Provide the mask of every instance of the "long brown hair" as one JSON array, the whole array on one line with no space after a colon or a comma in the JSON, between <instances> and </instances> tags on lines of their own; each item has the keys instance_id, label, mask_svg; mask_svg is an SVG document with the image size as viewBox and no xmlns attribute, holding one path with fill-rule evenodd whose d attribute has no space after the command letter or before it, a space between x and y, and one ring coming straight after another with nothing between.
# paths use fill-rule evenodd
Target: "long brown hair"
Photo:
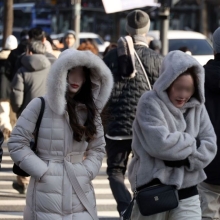
<instances>
[{"instance_id":1,"label":"long brown hair","mask_svg":"<svg viewBox=\"0 0 220 220\"><path fill-rule=\"evenodd\" d=\"M91 74L90 69L86 68L88 67L83 67L83 70L85 74L85 81L80 90L76 93L74 97L71 97L70 93L67 90L66 96L67 106L67 110L69 115L70 125L73 131L73 139L74 139L79 142L82 140L83 135L87 136L86 137L87 142L88 141L92 140L94 136L97 132L95 124L95 120L97 111L97 108L94 102L94 100L92 90L92 83L90 77ZM79 124L77 113L76 111L76 107L79 103L84 104L86 104L85 105L87 109L87 117L86 121L84 125Z\"/></svg>"}]
</instances>

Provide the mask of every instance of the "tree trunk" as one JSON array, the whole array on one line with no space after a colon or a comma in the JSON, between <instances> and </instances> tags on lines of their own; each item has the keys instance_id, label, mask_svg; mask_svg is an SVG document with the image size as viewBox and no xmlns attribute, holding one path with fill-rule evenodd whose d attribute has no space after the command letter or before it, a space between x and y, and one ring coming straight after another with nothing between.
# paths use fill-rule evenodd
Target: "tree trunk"
<instances>
[{"instance_id":1,"label":"tree trunk","mask_svg":"<svg viewBox=\"0 0 220 220\"><path fill-rule=\"evenodd\" d=\"M13 0L4 0L4 19L3 32L3 36L2 47L4 48L7 37L12 34L13 22Z\"/></svg>"}]
</instances>

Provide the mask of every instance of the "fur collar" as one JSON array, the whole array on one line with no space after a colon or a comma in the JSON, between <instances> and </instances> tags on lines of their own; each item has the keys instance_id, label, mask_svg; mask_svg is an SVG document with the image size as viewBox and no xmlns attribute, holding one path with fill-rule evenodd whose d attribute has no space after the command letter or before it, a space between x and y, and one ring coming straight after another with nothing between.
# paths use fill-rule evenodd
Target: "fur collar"
<instances>
[{"instance_id":1,"label":"fur collar","mask_svg":"<svg viewBox=\"0 0 220 220\"><path fill-rule=\"evenodd\" d=\"M190 55L187 54L181 51L172 51L167 54L162 63L161 70L161 74L157 81L156 81L154 85L154 89L159 97L166 104L170 111L174 113L174 114L178 114L180 111L180 109L176 108L171 102L166 91L169 87L178 77L179 76L189 68L194 67L198 78L198 87L199 95L201 100L201 104L197 99L191 98L189 102L188 102L182 107L183 109L190 108L197 106L198 106L205 102L204 93L204 68L199 64L197 60Z\"/></svg>"},{"instance_id":2,"label":"fur collar","mask_svg":"<svg viewBox=\"0 0 220 220\"><path fill-rule=\"evenodd\" d=\"M113 78L110 70L100 58L96 55L89 51L80 51L73 49L67 49L61 53L59 57L53 64L49 73L47 81L47 91L48 103L50 107L56 114L60 115L64 114L66 104L65 95L67 87L66 79L67 77L67 71L73 67L80 66L85 66L91 69L92 74L91 75L91 80L93 84L93 96L95 100L95 103L98 109L102 110L108 100L110 96L113 85Z\"/></svg>"}]
</instances>

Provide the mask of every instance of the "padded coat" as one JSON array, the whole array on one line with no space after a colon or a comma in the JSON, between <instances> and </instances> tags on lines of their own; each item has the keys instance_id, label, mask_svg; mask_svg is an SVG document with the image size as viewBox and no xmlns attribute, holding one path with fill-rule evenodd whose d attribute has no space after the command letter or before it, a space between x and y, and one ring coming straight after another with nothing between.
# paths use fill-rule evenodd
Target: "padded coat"
<instances>
[{"instance_id":1,"label":"padded coat","mask_svg":"<svg viewBox=\"0 0 220 220\"><path fill-rule=\"evenodd\" d=\"M120 69L119 67L120 63L118 57L117 49L113 49L104 57L104 61L111 70L114 78L114 87L112 92L111 97L108 103L108 108L109 114L111 118L108 123L106 133L111 136L132 136L132 124L135 118L136 109L139 99L144 92L150 89L146 80L146 78L139 63L135 57L135 65L137 72L136 76L128 80L121 77ZM162 57L152 50L142 45L135 45L134 47L141 61L148 76L151 85L153 85L159 76L160 68L162 61Z\"/></svg>"},{"instance_id":2,"label":"padded coat","mask_svg":"<svg viewBox=\"0 0 220 220\"><path fill-rule=\"evenodd\" d=\"M93 93L97 106L102 109L110 94L113 84L111 73L101 59L88 51L78 51L70 49L64 51L51 67L47 83L47 93L44 97L46 102L45 109L39 131L37 150L37 155L34 154L29 147L29 143L40 111L41 103L40 99L36 98L31 101L22 113L13 131L8 144L10 154L14 162L31 175L31 179L27 190L26 205L24 213L24 220L64 220L92 220L92 218L86 210L78 198L69 178L66 166L70 167L78 180L84 192L94 209L96 205L94 191L91 180L95 178L99 171L105 152L105 143L101 121L98 115L96 121L97 133L94 139L88 143L84 139L80 142L73 140L73 132L69 123L69 117L67 111L65 110L66 100L65 100L67 71L73 67L78 66L86 66L92 70L91 79L93 86ZM80 124L84 124L87 116L87 112L83 105L79 105L77 111Z\"/></svg>"}]
</instances>

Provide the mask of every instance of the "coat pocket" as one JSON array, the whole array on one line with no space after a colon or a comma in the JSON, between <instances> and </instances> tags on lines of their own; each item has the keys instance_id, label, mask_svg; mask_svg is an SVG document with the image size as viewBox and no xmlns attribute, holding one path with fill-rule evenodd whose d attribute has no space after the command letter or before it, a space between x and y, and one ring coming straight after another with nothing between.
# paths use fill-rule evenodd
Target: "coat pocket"
<instances>
[{"instance_id":1,"label":"coat pocket","mask_svg":"<svg viewBox=\"0 0 220 220\"><path fill-rule=\"evenodd\" d=\"M82 188L85 193L89 191L91 187L90 186L91 180L89 174L84 165L82 162L77 163L73 164L75 174Z\"/></svg>"}]
</instances>

